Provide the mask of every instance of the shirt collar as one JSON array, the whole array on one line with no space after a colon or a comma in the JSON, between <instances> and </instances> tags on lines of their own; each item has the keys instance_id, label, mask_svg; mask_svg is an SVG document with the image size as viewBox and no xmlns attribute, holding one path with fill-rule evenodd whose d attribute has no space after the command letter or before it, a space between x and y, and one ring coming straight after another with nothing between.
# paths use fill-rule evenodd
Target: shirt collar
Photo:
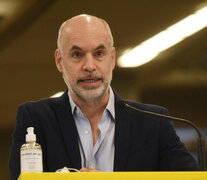
<instances>
[{"instance_id":1,"label":"shirt collar","mask_svg":"<svg viewBox=\"0 0 207 180\"><path fill-rule=\"evenodd\" d=\"M115 109L114 105L115 107L114 100L114 92L113 92L111 87L109 87L110 91L109 101L108 102L106 108L106 110L108 110L113 118L114 120L115 118ZM71 106L72 114L74 114L75 109L78 108L79 108L75 103L72 98L68 89L69 102Z\"/></svg>"}]
</instances>

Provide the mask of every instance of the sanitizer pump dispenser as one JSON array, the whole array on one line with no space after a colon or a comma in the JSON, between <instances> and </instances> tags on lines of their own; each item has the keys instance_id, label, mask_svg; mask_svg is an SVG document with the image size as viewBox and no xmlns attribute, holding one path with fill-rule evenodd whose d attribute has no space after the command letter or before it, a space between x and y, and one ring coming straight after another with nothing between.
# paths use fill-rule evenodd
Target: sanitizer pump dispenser
<instances>
[{"instance_id":1,"label":"sanitizer pump dispenser","mask_svg":"<svg viewBox=\"0 0 207 180\"><path fill-rule=\"evenodd\" d=\"M26 139L26 143L22 145L21 150L20 148L21 169L21 173L26 172L41 172L43 171L42 158L42 151L41 146L37 143L36 142L36 136L34 133L34 128L32 127L28 127L27 130Z\"/></svg>"}]
</instances>

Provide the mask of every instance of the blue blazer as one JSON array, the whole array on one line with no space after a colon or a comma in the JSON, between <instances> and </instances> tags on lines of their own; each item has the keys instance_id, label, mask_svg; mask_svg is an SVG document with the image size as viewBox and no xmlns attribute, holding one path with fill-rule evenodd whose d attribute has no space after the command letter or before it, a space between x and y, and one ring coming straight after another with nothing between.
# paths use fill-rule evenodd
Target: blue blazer
<instances>
[{"instance_id":1,"label":"blue blazer","mask_svg":"<svg viewBox=\"0 0 207 180\"><path fill-rule=\"evenodd\" d=\"M196 162L180 141L172 125L168 120L144 114L123 106L122 102L123 100L115 93L115 146L114 167L114 171L168 171L199 170ZM13 139L9 162L10 176L12 180L17 179L20 173L20 146L25 143L26 128L31 126L35 128L35 132L37 136L37 142L42 146L43 154L43 169L47 172L53 172L64 167L69 167L79 169L81 168L81 160L78 142L78 134L72 114L67 93L67 90L61 97L45 99L35 102L28 102L18 107L16 126L13 133ZM168 114L167 109L157 106L126 101L128 104L141 109L159 113Z\"/></svg>"}]
</instances>

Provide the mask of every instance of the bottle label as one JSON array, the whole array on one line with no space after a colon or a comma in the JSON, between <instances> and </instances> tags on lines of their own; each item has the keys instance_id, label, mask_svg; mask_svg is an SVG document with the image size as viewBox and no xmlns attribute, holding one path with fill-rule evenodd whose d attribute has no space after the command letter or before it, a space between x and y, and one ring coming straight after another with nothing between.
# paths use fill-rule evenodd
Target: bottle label
<instances>
[{"instance_id":1,"label":"bottle label","mask_svg":"<svg viewBox=\"0 0 207 180\"><path fill-rule=\"evenodd\" d=\"M21 172L41 172L43 171L42 164L42 153L41 149L29 149L25 150L21 150Z\"/></svg>"}]
</instances>

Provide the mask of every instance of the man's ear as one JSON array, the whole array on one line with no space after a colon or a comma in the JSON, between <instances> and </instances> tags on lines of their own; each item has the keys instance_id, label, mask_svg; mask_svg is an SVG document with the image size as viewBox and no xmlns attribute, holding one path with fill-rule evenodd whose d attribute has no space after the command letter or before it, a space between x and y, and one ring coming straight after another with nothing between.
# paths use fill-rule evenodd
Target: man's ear
<instances>
[{"instance_id":1,"label":"man's ear","mask_svg":"<svg viewBox=\"0 0 207 180\"><path fill-rule=\"evenodd\" d=\"M62 72L63 71L62 68L63 70L62 65L62 57L59 49L56 49L55 52L54 57L55 55L55 60L56 66L59 72Z\"/></svg>"},{"instance_id":2,"label":"man's ear","mask_svg":"<svg viewBox=\"0 0 207 180\"><path fill-rule=\"evenodd\" d=\"M113 65L112 63L113 70L115 68L116 60L116 51L115 47L112 47L111 58L112 56Z\"/></svg>"}]
</instances>

